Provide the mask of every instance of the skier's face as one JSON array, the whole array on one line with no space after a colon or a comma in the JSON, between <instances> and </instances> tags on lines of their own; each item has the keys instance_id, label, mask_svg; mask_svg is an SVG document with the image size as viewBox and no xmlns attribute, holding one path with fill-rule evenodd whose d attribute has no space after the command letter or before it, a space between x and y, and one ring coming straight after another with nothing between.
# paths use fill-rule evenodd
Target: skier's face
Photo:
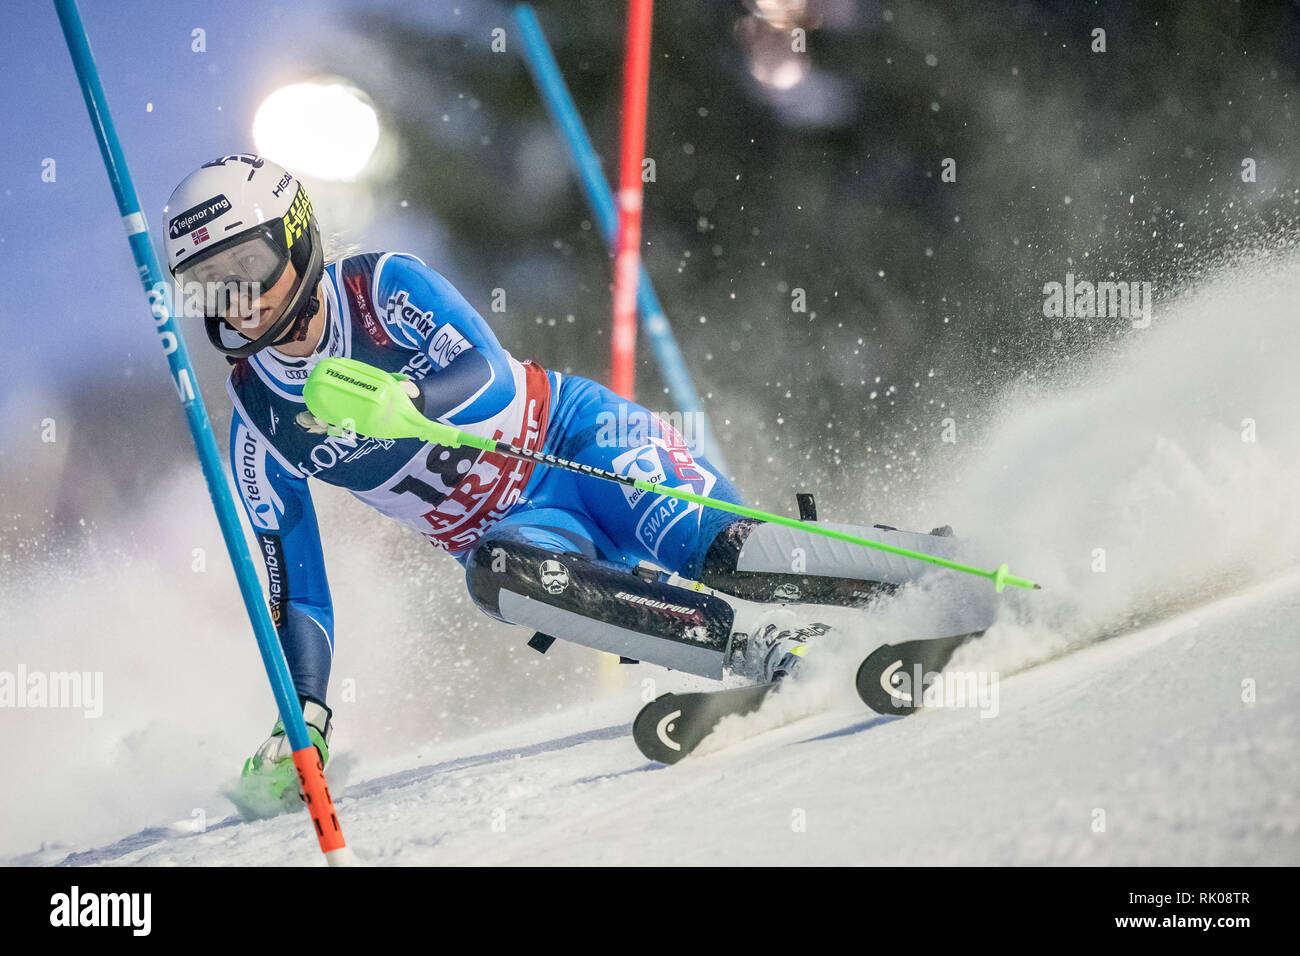
<instances>
[{"instance_id":1,"label":"skier's face","mask_svg":"<svg viewBox=\"0 0 1300 956\"><path fill-rule=\"evenodd\" d=\"M278 279L271 288L265 290L251 303L247 314L228 318L227 323L246 338L255 339L271 326L280 316L291 295L298 274L291 263L286 266Z\"/></svg>"}]
</instances>

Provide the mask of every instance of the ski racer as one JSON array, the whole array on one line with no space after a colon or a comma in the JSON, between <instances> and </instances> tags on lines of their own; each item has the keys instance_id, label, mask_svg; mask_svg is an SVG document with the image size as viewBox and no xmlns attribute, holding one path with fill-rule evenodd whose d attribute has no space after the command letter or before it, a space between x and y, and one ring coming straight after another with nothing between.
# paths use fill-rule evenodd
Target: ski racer
<instances>
[{"instance_id":1,"label":"ski racer","mask_svg":"<svg viewBox=\"0 0 1300 956\"><path fill-rule=\"evenodd\" d=\"M206 162L177 186L166 206L166 257L179 292L201 287L207 338L232 364L227 387L231 401L230 465L268 574L270 610L314 744L327 761L332 727L327 691L335 639L333 610L309 478L345 488L374 509L411 527L464 566L469 594L486 614L536 632L532 644L543 650L555 637L715 679L732 669L757 681L775 681L795 670L811 638L828 630L817 619L817 604L858 604L911 578L916 569L889 555L840 547L825 538L589 477L467 448L332 434L308 412L301 393L308 374L324 357L345 356L406 376L408 395L425 416L465 431L736 503L738 491L666 421L591 380L519 360L501 345L489 324L444 277L407 252L372 252L325 262L319 228L307 191L295 176L267 158L239 152ZM245 764L242 777L274 798L298 791L288 743L280 722ZM629 423L622 445L605 439L611 419ZM928 536L895 533L906 547Z\"/></svg>"}]
</instances>

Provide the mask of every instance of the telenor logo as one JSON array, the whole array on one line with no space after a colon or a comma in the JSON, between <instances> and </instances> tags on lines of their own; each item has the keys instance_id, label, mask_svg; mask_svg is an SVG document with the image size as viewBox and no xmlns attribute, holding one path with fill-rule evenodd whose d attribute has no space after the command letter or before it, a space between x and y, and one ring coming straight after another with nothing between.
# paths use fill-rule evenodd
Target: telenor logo
<instances>
[{"instance_id":1,"label":"telenor logo","mask_svg":"<svg viewBox=\"0 0 1300 956\"><path fill-rule=\"evenodd\" d=\"M210 219L225 213L231 209L231 203L222 193L183 212L172 218L169 223L169 236L174 239L190 232Z\"/></svg>"},{"instance_id":2,"label":"telenor logo","mask_svg":"<svg viewBox=\"0 0 1300 956\"><path fill-rule=\"evenodd\" d=\"M131 927L134 936L148 936L151 931L151 893L93 893L81 894L77 885L73 885L68 893L56 893L51 898L50 925L56 927Z\"/></svg>"}]
</instances>

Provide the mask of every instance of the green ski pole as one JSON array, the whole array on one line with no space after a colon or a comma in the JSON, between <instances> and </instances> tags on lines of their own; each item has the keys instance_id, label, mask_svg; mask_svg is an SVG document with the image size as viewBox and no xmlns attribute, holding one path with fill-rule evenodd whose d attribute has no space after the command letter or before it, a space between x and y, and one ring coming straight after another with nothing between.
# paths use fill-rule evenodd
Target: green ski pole
<instances>
[{"instance_id":1,"label":"green ski pole","mask_svg":"<svg viewBox=\"0 0 1300 956\"><path fill-rule=\"evenodd\" d=\"M311 373L304 387L304 399L311 414L332 427L370 437L384 439L416 438L449 447L466 446L627 485L647 492L676 498L740 515L797 529L992 580L998 593L1008 586L1038 590L1041 586L1011 573L1006 563L991 571L930 554L884 543L811 523L623 475L603 469L461 431L452 426L427 419L414 406L401 383L405 378L352 359L328 358L321 361Z\"/></svg>"}]
</instances>

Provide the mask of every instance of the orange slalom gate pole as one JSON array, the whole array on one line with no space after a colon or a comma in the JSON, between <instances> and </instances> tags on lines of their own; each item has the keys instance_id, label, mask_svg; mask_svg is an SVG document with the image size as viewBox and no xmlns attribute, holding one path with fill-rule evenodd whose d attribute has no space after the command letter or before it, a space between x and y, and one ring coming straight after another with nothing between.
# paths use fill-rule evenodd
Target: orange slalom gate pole
<instances>
[{"instance_id":1,"label":"orange slalom gate pole","mask_svg":"<svg viewBox=\"0 0 1300 956\"><path fill-rule=\"evenodd\" d=\"M328 787L319 753L314 745L292 753L293 761L298 773L303 798L313 822L319 844L332 866L351 861Z\"/></svg>"}]
</instances>

